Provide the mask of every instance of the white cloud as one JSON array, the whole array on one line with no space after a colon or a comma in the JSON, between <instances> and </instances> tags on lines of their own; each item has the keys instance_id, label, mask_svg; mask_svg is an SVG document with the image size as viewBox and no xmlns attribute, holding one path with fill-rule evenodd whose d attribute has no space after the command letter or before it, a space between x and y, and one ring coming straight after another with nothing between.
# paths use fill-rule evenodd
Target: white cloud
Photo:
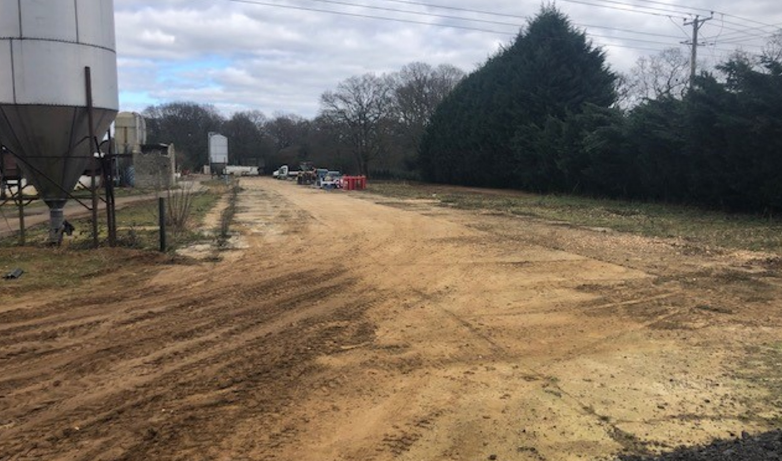
<instances>
[{"instance_id":1,"label":"white cloud","mask_svg":"<svg viewBox=\"0 0 782 461\"><path fill-rule=\"evenodd\" d=\"M525 19L540 10L540 0L460 0L434 2L452 9L435 8L390 0L343 0L350 3L386 8L382 11L308 0L258 0L275 6L228 0L115 0L115 16L122 109L140 110L149 103L183 100L212 104L228 113L236 110L257 109L266 113L295 112L309 118L317 113L319 96L353 74L394 72L413 60L436 64L449 63L469 72L512 39ZM744 41L752 35L765 36L775 29L763 25L782 23L777 0L747 0L739 4L722 0L699 0L684 7L670 0L668 6L636 0L620 0L637 5L628 11L618 11L619 5L601 0L560 0L557 6L577 25L603 26L586 28L596 45L605 47L612 68L626 72L639 56L676 45L687 38L688 29L681 24L687 12L708 15L711 8L730 15L718 14L701 29L701 36L718 43L700 50L703 57L716 61L740 44L750 51L758 51L762 40ZM373 19L348 15L358 15L475 28L483 31ZM404 14L390 9L491 21L496 23L460 21L452 18ZM653 7L658 15L637 13L644 7ZM309 10L339 10L343 16ZM481 14L475 10L500 14L496 15Z\"/></svg>"}]
</instances>

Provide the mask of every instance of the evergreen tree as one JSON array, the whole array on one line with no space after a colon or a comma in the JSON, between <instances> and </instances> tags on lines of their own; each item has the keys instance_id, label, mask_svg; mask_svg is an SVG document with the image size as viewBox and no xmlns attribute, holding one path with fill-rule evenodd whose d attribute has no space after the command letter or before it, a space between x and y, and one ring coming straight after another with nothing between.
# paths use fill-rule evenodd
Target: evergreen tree
<instances>
[{"instance_id":1,"label":"evergreen tree","mask_svg":"<svg viewBox=\"0 0 782 461\"><path fill-rule=\"evenodd\" d=\"M633 155L635 151L631 137L627 134L628 128L627 118L623 112L616 108L607 109L594 106L586 106L586 111L577 117L582 133L581 148L585 157L585 165L580 172L584 192L603 197L637 198L641 196L639 180L639 172Z\"/></svg>"},{"instance_id":2,"label":"evergreen tree","mask_svg":"<svg viewBox=\"0 0 782 461\"><path fill-rule=\"evenodd\" d=\"M578 164L568 157L575 154L570 149L579 135L568 125L572 116L580 113L586 104L607 107L615 101L614 76L606 67L604 54L591 46L584 33L573 28L566 17L552 6L542 7L540 12L516 38L513 44L488 60L484 66L463 80L435 112L420 149L420 161L424 175L430 180L471 185L508 187L559 188L574 180L575 171L562 171ZM562 145L557 140L565 133L569 139Z\"/></svg>"},{"instance_id":3,"label":"evergreen tree","mask_svg":"<svg viewBox=\"0 0 782 461\"><path fill-rule=\"evenodd\" d=\"M689 172L687 153L687 135L685 109L685 103L671 96L666 96L653 100L649 100L633 109L628 115L624 132L627 149L624 155L631 156L637 176L637 183L639 198L653 200L672 201L681 200L687 197Z\"/></svg>"},{"instance_id":4,"label":"evergreen tree","mask_svg":"<svg viewBox=\"0 0 782 461\"><path fill-rule=\"evenodd\" d=\"M778 180L782 167L782 74L778 61L766 59L758 69L744 59L733 59L718 67L726 76L726 83L722 84L707 75L699 79L699 87L688 96L688 123L693 151L693 196L702 203L735 209L768 211L782 209L782 183Z\"/></svg>"}]
</instances>

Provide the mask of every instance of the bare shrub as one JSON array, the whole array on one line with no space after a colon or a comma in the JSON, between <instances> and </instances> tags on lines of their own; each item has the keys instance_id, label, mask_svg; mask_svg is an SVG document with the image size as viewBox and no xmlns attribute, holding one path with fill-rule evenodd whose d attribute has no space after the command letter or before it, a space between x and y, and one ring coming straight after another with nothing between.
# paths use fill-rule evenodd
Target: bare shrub
<instances>
[{"instance_id":1,"label":"bare shrub","mask_svg":"<svg viewBox=\"0 0 782 461\"><path fill-rule=\"evenodd\" d=\"M193 182L183 182L181 188L176 190L171 188L166 190L167 197L166 200L166 222L171 231L174 235L178 235L182 233L186 230L192 215L192 205L194 197Z\"/></svg>"}]
</instances>

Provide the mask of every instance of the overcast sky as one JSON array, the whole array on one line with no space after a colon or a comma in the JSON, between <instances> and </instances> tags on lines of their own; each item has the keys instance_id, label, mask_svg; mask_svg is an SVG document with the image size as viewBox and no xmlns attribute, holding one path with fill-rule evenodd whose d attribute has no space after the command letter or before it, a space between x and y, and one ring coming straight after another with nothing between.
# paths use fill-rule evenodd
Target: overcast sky
<instances>
[{"instance_id":1,"label":"overcast sky","mask_svg":"<svg viewBox=\"0 0 782 461\"><path fill-rule=\"evenodd\" d=\"M470 73L502 45L509 43L528 18L540 10L541 0L142 0L115 0L115 10L121 110L142 111L147 105L178 101L212 104L227 116L238 110L259 110L270 116L279 113L294 113L310 119L318 113L320 95L349 77L371 72L378 74L393 72L416 60L435 65L452 64ZM592 37L594 44L605 48L612 69L626 73L639 56L653 54L667 47L681 47L689 53L689 47L679 43L688 40L693 28L683 24L696 16L713 18L700 28L700 36L707 43L698 49L699 57L714 62L738 47L750 52L759 52L766 38L782 26L782 8L778 0L744 0L740 2L724 0L558 0L556 6Z\"/></svg>"}]
</instances>

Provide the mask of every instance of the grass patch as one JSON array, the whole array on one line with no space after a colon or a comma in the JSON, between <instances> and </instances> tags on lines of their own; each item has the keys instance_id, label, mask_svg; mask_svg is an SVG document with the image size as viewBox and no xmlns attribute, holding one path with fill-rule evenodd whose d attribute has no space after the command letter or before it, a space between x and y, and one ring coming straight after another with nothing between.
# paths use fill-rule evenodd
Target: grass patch
<instances>
[{"instance_id":1,"label":"grass patch","mask_svg":"<svg viewBox=\"0 0 782 461\"><path fill-rule=\"evenodd\" d=\"M118 248L107 248L106 222L99 222L101 248L92 250L91 219L75 219L71 221L77 229L73 237L68 238L62 247L47 246L48 229L46 224L27 228L27 245L19 248L17 235L0 239L0 275L4 275L17 268L25 271L20 278L11 280L0 280L0 299L14 299L40 290L63 289L75 289L86 281L123 272L129 277L128 283L136 283L152 276L158 272L159 268L183 260L170 253L164 255L156 251L159 247L158 214L158 199L149 199L117 210ZM197 231L206 215L216 204L222 195L228 191L228 186L224 183L211 185L191 195L189 225L185 231L168 235L168 248L175 248L214 238ZM105 220L105 214L101 213L100 218Z\"/></svg>"},{"instance_id":2,"label":"grass patch","mask_svg":"<svg viewBox=\"0 0 782 461\"><path fill-rule=\"evenodd\" d=\"M142 249L157 249L159 245L159 230L158 203L156 199L134 205L117 211L117 223L118 245ZM190 196L188 206L190 215L187 221L190 225L177 229L169 223L167 237L167 245L170 250L186 246L204 240L206 236L198 230L204 217L215 205L223 192L218 188L210 188L205 191L195 192ZM84 223L89 226L89 219ZM167 203L172 197L167 197Z\"/></svg>"},{"instance_id":3,"label":"grass patch","mask_svg":"<svg viewBox=\"0 0 782 461\"><path fill-rule=\"evenodd\" d=\"M239 189L238 181L233 181L230 186L229 193L228 205L222 212L220 220L220 228L218 238L218 247L224 247L226 244L230 236L230 226L236 212L236 207Z\"/></svg>"},{"instance_id":4,"label":"grass patch","mask_svg":"<svg viewBox=\"0 0 782 461\"><path fill-rule=\"evenodd\" d=\"M114 276L120 271L134 271L134 281L155 275L156 271L149 268L151 263L160 265L170 263L174 260L169 256L151 252L142 252L120 248L103 248L88 251L69 248L45 247L18 247L14 248L0 248L0 274L4 275L17 267L25 271L20 278L11 280L0 279L0 298L10 300L41 291L56 289L76 289L86 281L99 277L110 275ZM144 266L144 269L133 270L136 266Z\"/></svg>"},{"instance_id":5,"label":"grass patch","mask_svg":"<svg viewBox=\"0 0 782 461\"><path fill-rule=\"evenodd\" d=\"M158 199L150 199L125 206L117 210L117 246L145 250L155 250L159 248L158 207ZM176 232L171 232L171 227L167 236L168 249L174 249L192 244L210 237L205 237L198 229L204 217L215 205L223 193L227 191L225 183L208 186L205 190L195 191L190 194L188 206L190 215L187 221L188 225ZM67 238L63 246L77 250L92 248L92 218L69 219L76 229L73 237ZM26 231L28 246L42 247L47 245L48 230L47 224L28 227ZM106 246L108 237L105 219L105 212L100 212L98 223L100 246ZM13 235L0 240L0 248L12 248L18 246L18 235Z\"/></svg>"},{"instance_id":6,"label":"grass patch","mask_svg":"<svg viewBox=\"0 0 782 461\"><path fill-rule=\"evenodd\" d=\"M712 247L770 252L782 254L782 220L772 220L758 216L742 214L731 214L705 210L687 206L615 200L605 200L563 195L543 195L507 190L482 189L400 182L374 182L370 184L370 192L400 199L437 199L441 205L463 209L478 210L566 223L574 226L603 228L650 237L671 238L680 238L686 241Z\"/></svg>"}]
</instances>

